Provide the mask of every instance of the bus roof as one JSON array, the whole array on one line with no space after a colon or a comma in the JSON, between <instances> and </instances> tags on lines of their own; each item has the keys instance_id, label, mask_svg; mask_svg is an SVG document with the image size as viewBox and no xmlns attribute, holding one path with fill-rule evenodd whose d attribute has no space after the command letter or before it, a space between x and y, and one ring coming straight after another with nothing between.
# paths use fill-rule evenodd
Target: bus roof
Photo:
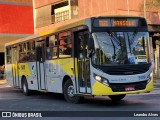
<instances>
[{"instance_id":1,"label":"bus roof","mask_svg":"<svg viewBox=\"0 0 160 120\"><path fill-rule=\"evenodd\" d=\"M54 33L67 29L82 25L83 25L87 24L85 23L86 19L82 19L82 20L75 21L72 23L68 24L64 26L62 26L49 30L45 31L35 34L31 35L27 37L23 38L13 41L9 42L5 44L5 47L8 46L23 42L29 40L37 38L48 35L49 34Z\"/></svg>"},{"instance_id":2,"label":"bus roof","mask_svg":"<svg viewBox=\"0 0 160 120\"><path fill-rule=\"evenodd\" d=\"M23 38L13 41L10 42L5 44L5 47L8 46L23 42L29 40L37 38L48 35L54 33L67 29L82 25L86 25L86 23L87 19L100 18L106 17L107 18L141 18L145 19L143 17L135 16L94 16L96 17L85 18L72 21L72 23L66 24L68 25L58 27L56 28L41 32L37 34L34 34L30 36Z\"/></svg>"}]
</instances>

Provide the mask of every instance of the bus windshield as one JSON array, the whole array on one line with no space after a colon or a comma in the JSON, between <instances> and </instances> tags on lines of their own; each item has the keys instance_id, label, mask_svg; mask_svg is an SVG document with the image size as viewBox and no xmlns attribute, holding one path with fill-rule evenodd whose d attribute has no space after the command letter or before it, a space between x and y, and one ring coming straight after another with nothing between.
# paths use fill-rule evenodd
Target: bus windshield
<instances>
[{"instance_id":1,"label":"bus windshield","mask_svg":"<svg viewBox=\"0 0 160 120\"><path fill-rule=\"evenodd\" d=\"M136 32L97 32L92 34L93 36L95 47L95 52L92 59L93 63L97 65L106 65L131 64L139 64L148 63L149 61L149 55L148 44L149 36L147 32L138 32L134 31Z\"/></svg>"}]
</instances>

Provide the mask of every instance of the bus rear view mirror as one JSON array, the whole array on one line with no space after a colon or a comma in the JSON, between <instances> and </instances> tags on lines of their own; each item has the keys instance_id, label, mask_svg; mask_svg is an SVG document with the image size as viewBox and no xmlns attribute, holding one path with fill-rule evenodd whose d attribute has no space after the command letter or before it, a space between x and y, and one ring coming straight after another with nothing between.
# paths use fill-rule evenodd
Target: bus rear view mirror
<instances>
[{"instance_id":1,"label":"bus rear view mirror","mask_svg":"<svg viewBox=\"0 0 160 120\"><path fill-rule=\"evenodd\" d=\"M94 44L93 37L90 36L88 40L88 57L92 57L92 53L94 49Z\"/></svg>"},{"instance_id":2,"label":"bus rear view mirror","mask_svg":"<svg viewBox=\"0 0 160 120\"><path fill-rule=\"evenodd\" d=\"M88 48L89 50L93 50L94 48L94 43L93 45L94 42L92 37L89 37L88 44Z\"/></svg>"}]
</instances>

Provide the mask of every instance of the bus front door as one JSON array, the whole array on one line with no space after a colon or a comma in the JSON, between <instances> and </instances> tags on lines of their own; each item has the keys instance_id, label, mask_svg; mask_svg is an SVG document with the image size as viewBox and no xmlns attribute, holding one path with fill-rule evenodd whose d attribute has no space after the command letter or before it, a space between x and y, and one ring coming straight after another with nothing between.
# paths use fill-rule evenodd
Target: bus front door
<instances>
[{"instance_id":1,"label":"bus front door","mask_svg":"<svg viewBox=\"0 0 160 120\"><path fill-rule=\"evenodd\" d=\"M77 36L76 43L79 43L75 45L75 49L78 49L76 50L77 52L76 51L77 57L77 66L78 76L78 80L77 84L78 90L80 93L84 93L87 94L91 93L91 89L90 76L90 67L89 58L87 56L88 47L87 40L87 31L81 31L83 32L78 32Z\"/></svg>"},{"instance_id":2,"label":"bus front door","mask_svg":"<svg viewBox=\"0 0 160 120\"><path fill-rule=\"evenodd\" d=\"M13 86L16 87L20 87L19 79L18 74L18 62L17 64L18 60L18 50L16 45L15 47L13 47L11 48L12 52L11 54L13 54L11 55L15 57L12 57L12 70L13 82Z\"/></svg>"},{"instance_id":3,"label":"bus front door","mask_svg":"<svg viewBox=\"0 0 160 120\"><path fill-rule=\"evenodd\" d=\"M43 40L39 41L37 41L36 44L36 54L37 68L37 76L38 82L39 90L45 90L46 88L45 73L45 69L44 65L45 59L45 51L44 53L45 47L45 41Z\"/></svg>"}]
</instances>

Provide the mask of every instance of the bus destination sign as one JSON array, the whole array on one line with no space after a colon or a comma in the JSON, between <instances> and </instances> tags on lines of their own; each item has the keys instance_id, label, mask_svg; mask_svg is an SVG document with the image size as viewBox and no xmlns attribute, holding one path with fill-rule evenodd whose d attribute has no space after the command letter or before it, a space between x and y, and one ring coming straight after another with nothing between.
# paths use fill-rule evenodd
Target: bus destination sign
<instances>
[{"instance_id":1,"label":"bus destination sign","mask_svg":"<svg viewBox=\"0 0 160 120\"><path fill-rule=\"evenodd\" d=\"M112 27L110 26L119 27L135 27L136 25L136 21L132 19L127 20L127 19L122 20L124 19L121 20L117 19L112 19L111 22L111 24L109 20L105 19L99 19L98 22L98 26L101 27Z\"/></svg>"},{"instance_id":2,"label":"bus destination sign","mask_svg":"<svg viewBox=\"0 0 160 120\"><path fill-rule=\"evenodd\" d=\"M135 20L113 20L112 22L112 26L118 27L122 27L120 26L125 27L132 27L136 26Z\"/></svg>"},{"instance_id":3,"label":"bus destination sign","mask_svg":"<svg viewBox=\"0 0 160 120\"><path fill-rule=\"evenodd\" d=\"M97 18L95 19L94 19L93 23L93 27L142 27L147 26L146 21L145 23L145 19L133 18L126 18L128 19L124 18Z\"/></svg>"},{"instance_id":4,"label":"bus destination sign","mask_svg":"<svg viewBox=\"0 0 160 120\"><path fill-rule=\"evenodd\" d=\"M108 21L106 20L99 20L99 26L102 27L107 27L108 25Z\"/></svg>"}]
</instances>

